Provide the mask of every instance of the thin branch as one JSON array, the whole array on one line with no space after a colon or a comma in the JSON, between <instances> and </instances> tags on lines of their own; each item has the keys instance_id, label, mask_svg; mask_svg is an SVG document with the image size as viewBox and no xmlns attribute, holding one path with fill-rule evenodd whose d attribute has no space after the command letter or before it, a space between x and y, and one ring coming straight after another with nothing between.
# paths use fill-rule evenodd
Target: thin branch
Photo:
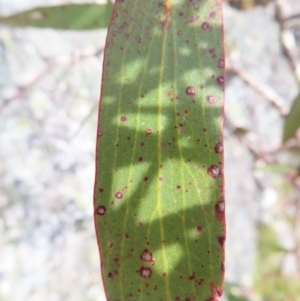
<instances>
[{"instance_id":1,"label":"thin branch","mask_svg":"<svg viewBox=\"0 0 300 301\"><path fill-rule=\"evenodd\" d=\"M3 103L0 107L0 114L2 113L3 109L15 100L25 97L37 84L39 82L46 77L56 64L62 63L69 64L73 64L74 62L78 62L91 57L100 57L104 52L103 46L92 51L88 51L81 53L79 53L74 59L74 55L70 55L65 57L61 57L53 58L49 59L45 58L45 61L47 61L47 64L44 70L38 74L28 83L19 87L16 93L12 96L4 99Z\"/></svg>"},{"instance_id":2,"label":"thin branch","mask_svg":"<svg viewBox=\"0 0 300 301\"><path fill-rule=\"evenodd\" d=\"M257 80L247 72L230 63L227 64L229 70L233 71L235 73L246 83L263 96L277 108L282 116L285 116L288 112L288 111L284 104L285 103L282 97L276 93L273 89Z\"/></svg>"},{"instance_id":3,"label":"thin branch","mask_svg":"<svg viewBox=\"0 0 300 301\"><path fill-rule=\"evenodd\" d=\"M300 62L298 54L298 49L296 41L295 35L292 31L287 25L286 20L288 20L287 13L287 8L288 4L286 0L276 0L276 18L279 24L280 28L281 43L284 53L288 60L293 70L296 80L300 85Z\"/></svg>"},{"instance_id":4,"label":"thin branch","mask_svg":"<svg viewBox=\"0 0 300 301\"><path fill-rule=\"evenodd\" d=\"M50 61L43 71L36 75L35 78L28 83L19 87L17 93L14 95L10 97L4 99L3 103L0 108L0 114L6 106L10 104L13 101L17 99L25 97L26 94L40 81L48 75L53 66L53 63L51 62Z\"/></svg>"}]
</instances>

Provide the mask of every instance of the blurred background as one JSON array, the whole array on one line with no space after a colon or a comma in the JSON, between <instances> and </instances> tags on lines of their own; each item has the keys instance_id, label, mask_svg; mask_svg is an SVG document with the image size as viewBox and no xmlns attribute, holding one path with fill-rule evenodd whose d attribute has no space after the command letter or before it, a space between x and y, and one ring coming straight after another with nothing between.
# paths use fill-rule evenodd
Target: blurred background
<instances>
[{"instance_id":1,"label":"blurred background","mask_svg":"<svg viewBox=\"0 0 300 301\"><path fill-rule=\"evenodd\" d=\"M50 28L12 27L0 23L0 301L105 301L100 274L100 265L93 221L93 193L96 126L104 43L107 29L80 31L55 30ZM224 301L300 301L300 136L299 131L283 145L282 140L286 117L299 94L300 80L300 0L233 0L223 2L227 72L225 119L225 163L227 215L226 272ZM21 0L0 0L0 13L2 17L43 5L55 5L70 3L87 3L87 1ZM298 128L300 124L300 116L298 112Z\"/></svg>"}]
</instances>

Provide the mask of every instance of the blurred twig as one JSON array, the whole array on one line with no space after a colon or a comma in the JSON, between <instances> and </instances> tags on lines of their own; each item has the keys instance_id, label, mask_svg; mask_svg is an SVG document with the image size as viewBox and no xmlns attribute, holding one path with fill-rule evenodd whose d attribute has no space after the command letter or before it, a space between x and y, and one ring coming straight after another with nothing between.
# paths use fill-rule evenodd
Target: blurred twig
<instances>
[{"instance_id":1,"label":"blurred twig","mask_svg":"<svg viewBox=\"0 0 300 301\"><path fill-rule=\"evenodd\" d=\"M285 103L281 96L276 93L272 88L264 84L256 79L247 72L236 66L230 62L228 62L227 65L229 70L237 74L241 79L255 90L261 94L266 99L274 105L279 111L282 116L286 115L288 111L284 104Z\"/></svg>"},{"instance_id":2,"label":"blurred twig","mask_svg":"<svg viewBox=\"0 0 300 301\"><path fill-rule=\"evenodd\" d=\"M4 99L2 104L0 107L0 114L2 113L3 109L15 100L25 97L28 92L29 92L42 80L51 72L56 64L61 63L71 64L75 64L83 60L94 56L99 58L102 54L104 49L102 47L97 49L89 50L84 52L74 53L65 57L48 58L44 58L46 62L46 67L29 82L26 84L19 87L16 93L12 96Z\"/></svg>"},{"instance_id":3,"label":"blurred twig","mask_svg":"<svg viewBox=\"0 0 300 301\"><path fill-rule=\"evenodd\" d=\"M32 80L28 83L19 87L17 91L17 93L10 97L4 99L4 100L0 108L0 114L6 106L10 104L13 101L17 99L23 98L30 90L36 86L36 84L47 76L53 67L53 63L51 62L49 62L46 66L43 71L36 75L33 80Z\"/></svg>"},{"instance_id":4,"label":"blurred twig","mask_svg":"<svg viewBox=\"0 0 300 301\"><path fill-rule=\"evenodd\" d=\"M299 19L300 13L288 16L288 2L285 0L276 0L276 18L279 24L280 28L281 42L283 50L293 70L295 77L300 85L300 62L297 45L295 35L291 29L287 20L293 19L297 20L297 15ZM300 21L299 24L300 26Z\"/></svg>"}]
</instances>

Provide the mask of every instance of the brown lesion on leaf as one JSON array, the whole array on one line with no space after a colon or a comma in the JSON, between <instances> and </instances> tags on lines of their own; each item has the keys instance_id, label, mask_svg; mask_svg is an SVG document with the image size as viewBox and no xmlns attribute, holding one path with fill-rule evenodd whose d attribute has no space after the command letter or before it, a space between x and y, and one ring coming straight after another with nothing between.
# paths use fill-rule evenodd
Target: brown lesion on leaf
<instances>
[{"instance_id":1,"label":"brown lesion on leaf","mask_svg":"<svg viewBox=\"0 0 300 301\"><path fill-rule=\"evenodd\" d=\"M170 91L167 91L167 96L170 100L171 102L175 101L176 97L176 96L172 90L168 90Z\"/></svg>"},{"instance_id":2,"label":"brown lesion on leaf","mask_svg":"<svg viewBox=\"0 0 300 301\"><path fill-rule=\"evenodd\" d=\"M146 267L142 267L144 266L141 267L139 272L141 277L146 278L147 278L151 277L152 271L150 268Z\"/></svg>"},{"instance_id":3,"label":"brown lesion on leaf","mask_svg":"<svg viewBox=\"0 0 300 301\"><path fill-rule=\"evenodd\" d=\"M142 261L151 263L153 265L155 264L155 260L152 254L148 249L144 249L144 250L141 255L140 257Z\"/></svg>"},{"instance_id":4,"label":"brown lesion on leaf","mask_svg":"<svg viewBox=\"0 0 300 301\"><path fill-rule=\"evenodd\" d=\"M185 132L185 128L183 124L181 124L183 123L179 124L178 130L181 135L183 135Z\"/></svg>"}]
</instances>

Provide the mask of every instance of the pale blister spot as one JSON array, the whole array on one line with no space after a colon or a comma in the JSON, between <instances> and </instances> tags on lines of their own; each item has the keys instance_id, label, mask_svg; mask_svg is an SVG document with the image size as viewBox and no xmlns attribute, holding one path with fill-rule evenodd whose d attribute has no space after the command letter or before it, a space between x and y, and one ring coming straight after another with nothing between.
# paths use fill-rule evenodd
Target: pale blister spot
<instances>
[{"instance_id":1,"label":"pale blister spot","mask_svg":"<svg viewBox=\"0 0 300 301\"><path fill-rule=\"evenodd\" d=\"M151 252L147 249L145 249L142 253L140 257L142 261L146 262L150 262L153 266L155 264L155 260Z\"/></svg>"},{"instance_id":2,"label":"pale blister spot","mask_svg":"<svg viewBox=\"0 0 300 301\"><path fill-rule=\"evenodd\" d=\"M203 22L201 26L204 31L208 31L210 28L210 26L208 22Z\"/></svg>"},{"instance_id":3,"label":"pale blister spot","mask_svg":"<svg viewBox=\"0 0 300 301\"><path fill-rule=\"evenodd\" d=\"M148 136L152 134L152 129L147 129L146 132L146 136Z\"/></svg>"},{"instance_id":4,"label":"pale blister spot","mask_svg":"<svg viewBox=\"0 0 300 301\"><path fill-rule=\"evenodd\" d=\"M144 278L147 278L151 277L152 271L150 268L145 267L141 267L140 270L140 276Z\"/></svg>"},{"instance_id":5,"label":"pale blister spot","mask_svg":"<svg viewBox=\"0 0 300 301\"><path fill-rule=\"evenodd\" d=\"M208 95L206 98L206 99L208 103L208 104L212 105L216 103L217 101L217 97L216 97L212 95Z\"/></svg>"},{"instance_id":6,"label":"pale blister spot","mask_svg":"<svg viewBox=\"0 0 300 301\"><path fill-rule=\"evenodd\" d=\"M217 143L214 148L214 149L217 154L221 154L223 151L223 145L221 143Z\"/></svg>"},{"instance_id":7,"label":"pale blister spot","mask_svg":"<svg viewBox=\"0 0 300 301\"><path fill-rule=\"evenodd\" d=\"M224 59L219 59L217 64L218 68L223 69L225 65Z\"/></svg>"},{"instance_id":8,"label":"pale blister spot","mask_svg":"<svg viewBox=\"0 0 300 301\"><path fill-rule=\"evenodd\" d=\"M194 96L196 93L196 88L193 86L188 86L185 91L187 95L192 96Z\"/></svg>"},{"instance_id":9,"label":"pale blister spot","mask_svg":"<svg viewBox=\"0 0 300 301\"><path fill-rule=\"evenodd\" d=\"M219 86L223 88L225 83L225 79L224 76L221 76L217 77L216 81Z\"/></svg>"},{"instance_id":10,"label":"pale blister spot","mask_svg":"<svg viewBox=\"0 0 300 301\"><path fill-rule=\"evenodd\" d=\"M119 191L115 194L115 197L118 199L122 199L123 197L123 193Z\"/></svg>"},{"instance_id":11,"label":"pale blister spot","mask_svg":"<svg viewBox=\"0 0 300 301\"><path fill-rule=\"evenodd\" d=\"M101 216L105 214L106 212L106 207L102 205L100 206L98 206L95 210L95 212L96 214Z\"/></svg>"},{"instance_id":12,"label":"pale blister spot","mask_svg":"<svg viewBox=\"0 0 300 301\"><path fill-rule=\"evenodd\" d=\"M211 165L207 170L208 175L213 178L217 178L220 174L220 169L219 167L215 165Z\"/></svg>"}]
</instances>

